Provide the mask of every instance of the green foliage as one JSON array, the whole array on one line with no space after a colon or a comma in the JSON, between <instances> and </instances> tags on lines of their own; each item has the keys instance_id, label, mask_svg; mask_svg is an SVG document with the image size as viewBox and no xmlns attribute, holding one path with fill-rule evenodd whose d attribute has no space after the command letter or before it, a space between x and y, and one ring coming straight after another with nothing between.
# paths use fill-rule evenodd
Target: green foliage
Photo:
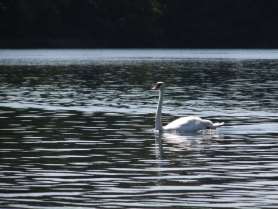
<instances>
[{"instance_id":1,"label":"green foliage","mask_svg":"<svg viewBox=\"0 0 278 209\"><path fill-rule=\"evenodd\" d=\"M0 0L0 47L273 47L278 46L276 21L278 17L278 2L273 0L266 1L258 0L216 0L212 1L206 0L191 0L187 1L181 0L40 0Z\"/></svg>"}]
</instances>

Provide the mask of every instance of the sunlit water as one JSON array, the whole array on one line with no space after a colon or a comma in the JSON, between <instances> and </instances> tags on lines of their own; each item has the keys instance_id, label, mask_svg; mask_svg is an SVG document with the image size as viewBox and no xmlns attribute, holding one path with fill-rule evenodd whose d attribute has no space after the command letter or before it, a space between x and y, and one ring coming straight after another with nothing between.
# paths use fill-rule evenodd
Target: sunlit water
<instances>
[{"instance_id":1,"label":"sunlit water","mask_svg":"<svg viewBox=\"0 0 278 209\"><path fill-rule=\"evenodd\" d=\"M137 50L84 50L33 50L25 51L1 50L0 56L0 208L124 208L278 208L278 59L276 50L264 51L228 51L188 51L179 50L171 51L155 50L149 51ZM181 136L171 134L155 135L152 130L157 99L157 93L149 90L152 84L158 80L166 82L164 109L164 124L179 116L190 115L198 115L214 121L225 121L225 126L213 133Z\"/></svg>"}]
</instances>

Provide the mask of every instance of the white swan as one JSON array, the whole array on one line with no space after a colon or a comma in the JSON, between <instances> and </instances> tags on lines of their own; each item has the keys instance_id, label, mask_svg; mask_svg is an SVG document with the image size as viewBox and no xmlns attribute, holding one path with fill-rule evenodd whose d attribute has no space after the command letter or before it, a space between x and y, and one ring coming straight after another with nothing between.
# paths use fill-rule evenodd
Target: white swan
<instances>
[{"instance_id":1,"label":"white swan","mask_svg":"<svg viewBox=\"0 0 278 209\"><path fill-rule=\"evenodd\" d=\"M163 127L162 124L161 120L162 108L163 97L164 87L164 82L157 82L152 89L153 90L159 90L159 100L156 113L155 122L155 130L158 131L173 131L182 133L185 132L196 132L207 129L215 129L221 126L225 123L214 123L209 120L201 119L200 117L194 116L182 117L175 120Z\"/></svg>"}]
</instances>

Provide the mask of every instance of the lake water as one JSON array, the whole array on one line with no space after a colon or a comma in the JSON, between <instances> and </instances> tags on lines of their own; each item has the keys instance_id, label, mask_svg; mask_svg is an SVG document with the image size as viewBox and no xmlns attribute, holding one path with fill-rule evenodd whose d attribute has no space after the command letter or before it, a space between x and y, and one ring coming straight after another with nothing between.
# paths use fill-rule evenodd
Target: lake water
<instances>
[{"instance_id":1,"label":"lake water","mask_svg":"<svg viewBox=\"0 0 278 209\"><path fill-rule=\"evenodd\" d=\"M56 209L111 208L233 208L278 208L278 50L132 50L0 50L0 208L52 208ZM215 121L224 121L226 125L211 134L179 135L168 134L156 135L152 131L157 100L157 92L150 91L151 84L163 80L166 84L163 120L166 123L180 116L197 115Z\"/></svg>"}]
</instances>

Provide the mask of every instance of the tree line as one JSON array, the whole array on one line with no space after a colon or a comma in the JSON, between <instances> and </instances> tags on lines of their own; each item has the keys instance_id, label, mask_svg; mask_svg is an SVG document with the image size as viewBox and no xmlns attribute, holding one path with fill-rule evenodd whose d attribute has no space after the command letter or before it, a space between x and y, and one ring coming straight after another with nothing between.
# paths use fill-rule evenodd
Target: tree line
<instances>
[{"instance_id":1,"label":"tree line","mask_svg":"<svg viewBox=\"0 0 278 209\"><path fill-rule=\"evenodd\" d=\"M278 30L277 26L278 16L278 1L272 0L265 1L260 0L145 0L30 0L0 0L0 48L7 48L68 47L97 48L146 47L155 47L166 48L170 47L181 48L272 48L278 47Z\"/></svg>"}]
</instances>

